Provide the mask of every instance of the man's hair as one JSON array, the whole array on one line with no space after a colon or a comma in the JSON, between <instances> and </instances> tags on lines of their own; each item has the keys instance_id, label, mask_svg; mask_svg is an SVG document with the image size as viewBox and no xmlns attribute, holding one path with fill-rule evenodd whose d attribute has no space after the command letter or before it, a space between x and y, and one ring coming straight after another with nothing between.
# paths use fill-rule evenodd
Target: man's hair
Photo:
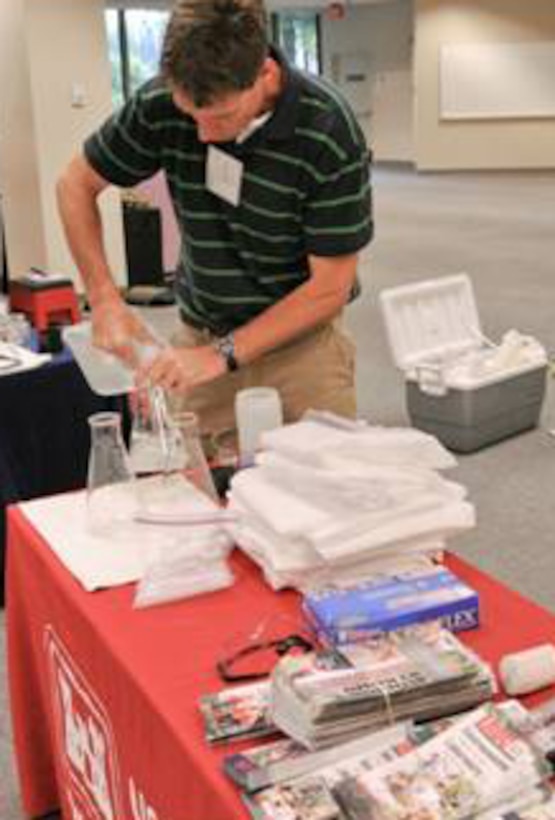
<instances>
[{"instance_id":1,"label":"man's hair","mask_svg":"<svg viewBox=\"0 0 555 820\"><path fill-rule=\"evenodd\" d=\"M161 62L162 74L170 84L184 91L197 107L205 106L231 93L244 90L253 86L268 52L265 11L262 0L177 0L171 14L164 40Z\"/></svg>"}]
</instances>

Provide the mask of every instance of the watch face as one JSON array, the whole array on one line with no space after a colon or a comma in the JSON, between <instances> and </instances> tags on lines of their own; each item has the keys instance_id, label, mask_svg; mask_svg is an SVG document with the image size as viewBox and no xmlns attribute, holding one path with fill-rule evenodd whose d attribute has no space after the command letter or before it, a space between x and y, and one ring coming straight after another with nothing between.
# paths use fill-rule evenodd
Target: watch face
<instances>
[{"instance_id":1,"label":"watch face","mask_svg":"<svg viewBox=\"0 0 555 820\"><path fill-rule=\"evenodd\" d=\"M235 358L235 349L234 340L232 334L228 334L217 339L215 345L220 354L225 358L228 370L233 371L238 369L238 364Z\"/></svg>"},{"instance_id":2,"label":"watch face","mask_svg":"<svg viewBox=\"0 0 555 820\"><path fill-rule=\"evenodd\" d=\"M234 345L232 339L225 337L220 340L220 344L219 346L222 353L226 356L233 355L234 351Z\"/></svg>"}]
</instances>

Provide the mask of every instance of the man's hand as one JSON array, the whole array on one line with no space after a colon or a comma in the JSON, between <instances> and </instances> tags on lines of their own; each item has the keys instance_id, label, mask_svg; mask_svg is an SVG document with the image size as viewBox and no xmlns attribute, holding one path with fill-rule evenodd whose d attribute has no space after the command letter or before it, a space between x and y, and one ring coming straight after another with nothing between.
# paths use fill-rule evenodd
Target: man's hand
<instances>
[{"instance_id":1,"label":"man's hand","mask_svg":"<svg viewBox=\"0 0 555 820\"><path fill-rule=\"evenodd\" d=\"M137 368L140 364L140 347L148 346L159 347L159 343L154 338L137 313L126 305L118 295L113 295L108 298L97 301L92 313L93 333L93 341L96 346L117 356L132 368Z\"/></svg>"},{"instance_id":2,"label":"man's hand","mask_svg":"<svg viewBox=\"0 0 555 820\"><path fill-rule=\"evenodd\" d=\"M166 347L148 363L139 368L137 375L137 387L147 386L158 386L170 392L185 394L196 387L224 375L227 371L226 365L221 355L210 345L190 348L182 347Z\"/></svg>"},{"instance_id":3,"label":"man's hand","mask_svg":"<svg viewBox=\"0 0 555 820\"><path fill-rule=\"evenodd\" d=\"M93 341L95 345L118 356L132 367L137 365L137 352L139 344L159 346L137 314L123 302L110 271L103 242L101 218L97 200L109 184L89 164L84 156L79 155L74 157L58 181L57 194L60 212L72 254L77 264L85 285L89 302L92 309Z\"/></svg>"}]
</instances>

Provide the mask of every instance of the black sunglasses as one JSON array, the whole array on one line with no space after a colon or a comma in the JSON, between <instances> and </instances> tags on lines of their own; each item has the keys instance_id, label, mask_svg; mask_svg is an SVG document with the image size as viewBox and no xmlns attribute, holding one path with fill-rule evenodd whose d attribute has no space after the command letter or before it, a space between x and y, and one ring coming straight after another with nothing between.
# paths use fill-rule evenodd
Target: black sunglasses
<instances>
[{"instance_id":1,"label":"black sunglasses","mask_svg":"<svg viewBox=\"0 0 555 820\"><path fill-rule=\"evenodd\" d=\"M226 682L243 682L252 681L267 677L271 672L277 660L284 655L296 650L306 653L314 650L314 645L309 639L298 634L291 634L285 637L265 642L259 642L247 645L227 658L218 661L217 668L220 677ZM260 655L269 650L273 653L269 664L266 664L264 669L241 671L233 668L246 658L252 658L252 656Z\"/></svg>"}]
</instances>

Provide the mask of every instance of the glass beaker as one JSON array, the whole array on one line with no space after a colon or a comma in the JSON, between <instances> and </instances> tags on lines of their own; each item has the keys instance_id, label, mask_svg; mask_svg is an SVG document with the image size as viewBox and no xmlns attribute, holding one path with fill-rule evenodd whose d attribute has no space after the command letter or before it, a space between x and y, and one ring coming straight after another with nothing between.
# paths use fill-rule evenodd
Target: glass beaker
<instances>
[{"instance_id":1,"label":"glass beaker","mask_svg":"<svg viewBox=\"0 0 555 820\"><path fill-rule=\"evenodd\" d=\"M134 489L134 476L123 439L121 425L121 415L116 412L100 412L90 416L88 420L91 432L91 442L88 471L87 492L88 522L90 531L101 534L112 533L115 526L119 526L132 520L136 510L136 503Z\"/></svg>"}]
</instances>

